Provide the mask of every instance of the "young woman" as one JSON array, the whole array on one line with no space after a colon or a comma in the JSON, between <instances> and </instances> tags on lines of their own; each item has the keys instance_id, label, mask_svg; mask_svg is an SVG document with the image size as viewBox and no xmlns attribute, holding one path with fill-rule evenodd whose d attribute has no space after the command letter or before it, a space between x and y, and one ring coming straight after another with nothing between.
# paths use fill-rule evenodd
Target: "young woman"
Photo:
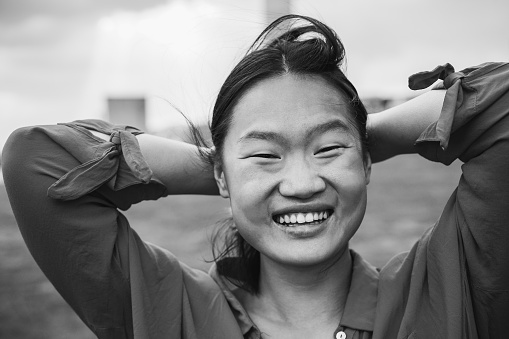
<instances>
[{"instance_id":1,"label":"young woman","mask_svg":"<svg viewBox=\"0 0 509 339\"><path fill-rule=\"evenodd\" d=\"M14 212L27 246L50 281L98 338L424 338L501 338L509 333L509 227L509 179L509 64L486 64L455 73L449 64L411 77L411 88L425 88L439 79L446 79L433 90L400 106L368 117L352 83L340 71L345 49L330 28L311 18L286 16L269 25L225 81L215 105L211 125L213 148L202 148L144 134L137 129L94 120L57 125L22 128L10 136L3 153L5 183ZM398 154L417 152L429 159L447 164L458 158L464 162L463 175L436 225L428 231L409 252L396 257L378 271L347 247L364 216L372 162L382 161ZM233 220L221 233L224 246L209 274L182 265L169 251L141 241L120 212L143 200L188 193L220 195L230 200Z\"/></svg>"}]
</instances>

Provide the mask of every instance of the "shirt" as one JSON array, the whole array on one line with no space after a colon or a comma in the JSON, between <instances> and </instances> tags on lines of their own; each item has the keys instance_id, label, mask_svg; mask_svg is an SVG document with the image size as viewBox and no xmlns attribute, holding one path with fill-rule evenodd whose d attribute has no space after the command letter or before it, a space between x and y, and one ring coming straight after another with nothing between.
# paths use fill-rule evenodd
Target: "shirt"
<instances>
[{"instance_id":1,"label":"shirt","mask_svg":"<svg viewBox=\"0 0 509 339\"><path fill-rule=\"evenodd\" d=\"M47 277L85 323L100 338L183 338L252 339L263 337L232 292L232 288L214 267L207 273L191 268L180 262L167 250L142 241L119 210L127 210L133 203L167 196L166 186L151 177L151 171L141 155L135 135L142 132L130 126L116 126L95 119L52 126L38 126L19 129L10 136L4 148L2 161L5 184L15 217L28 248ZM397 256L380 270L376 270L352 250L353 266L351 286L340 326L348 338L503 338L509 333L509 229L509 179L509 64L490 63L453 73L450 67L443 67L411 77L413 87L426 86L440 76L447 91L440 119L426 129L416 142L416 150L426 158L448 164L457 159L464 162L461 179L438 221L408 252ZM97 138L89 130L110 134L110 142Z\"/></svg>"}]
</instances>

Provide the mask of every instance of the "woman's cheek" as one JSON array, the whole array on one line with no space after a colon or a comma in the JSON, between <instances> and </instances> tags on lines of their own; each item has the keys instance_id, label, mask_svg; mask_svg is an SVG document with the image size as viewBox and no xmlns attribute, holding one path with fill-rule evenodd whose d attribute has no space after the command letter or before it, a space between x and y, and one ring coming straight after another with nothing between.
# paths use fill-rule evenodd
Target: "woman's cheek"
<instances>
[{"instance_id":1,"label":"woman's cheek","mask_svg":"<svg viewBox=\"0 0 509 339\"><path fill-rule=\"evenodd\" d=\"M229 185L232 211L234 219L237 223L265 223L269 219L267 202L271 189L268 187L274 184L262 176L253 175L253 172L245 171L238 171L234 181L231 181L231 185ZM236 178L242 178L239 180Z\"/></svg>"}]
</instances>

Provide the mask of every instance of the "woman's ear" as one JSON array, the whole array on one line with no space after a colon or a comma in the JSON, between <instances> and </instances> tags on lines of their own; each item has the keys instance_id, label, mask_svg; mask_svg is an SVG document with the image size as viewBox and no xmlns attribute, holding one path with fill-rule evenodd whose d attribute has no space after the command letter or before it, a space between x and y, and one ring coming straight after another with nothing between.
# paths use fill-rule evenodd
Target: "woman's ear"
<instances>
[{"instance_id":1,"label":"woman's ear","mask_svg":"<svg viewBox=\"0 0 509 339\"><path fill-rule=\"evenodd\" d=\"M225 178L224 172L221 165L215 164L214 167L214 176L216 181L217 187L218 185L220 195L224 198L229 198L229 193L227 185Z\"/></svg>"},{"instance_id":2,"label":"woman's ear","mask_svg":"<svg viewBox=\"0 0 509 339\"><path fill-rule=\"evenodd\" d=\"M371 169L372 161L371 163L371 158L369 153L367 153L365 157L364 163L365 175L365 179L366 185L368 185L370 181Z\"/></svg>"}]
</instances>

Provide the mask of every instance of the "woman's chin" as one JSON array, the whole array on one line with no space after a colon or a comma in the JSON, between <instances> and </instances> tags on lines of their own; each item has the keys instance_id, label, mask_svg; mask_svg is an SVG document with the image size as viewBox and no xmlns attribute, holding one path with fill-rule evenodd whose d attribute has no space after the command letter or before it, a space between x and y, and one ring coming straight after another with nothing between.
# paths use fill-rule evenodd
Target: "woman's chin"
<instances>
[{"instance_id":1,"label":"woman's chin","mask_svg":"<svg viewBox=\"0 0 509 339\"><path fill-rule=\"evenodd\" d=\"M278 252L271 255L265 255L268 259L281 265L303 269L307 269L319 267L327 267L334 264L342 255L348 247L348 243L340 247L331 248L318 244L314 246L309 245L299 246L295 248L292 246L283 246Z\"/></svg>"}]
</instances>

